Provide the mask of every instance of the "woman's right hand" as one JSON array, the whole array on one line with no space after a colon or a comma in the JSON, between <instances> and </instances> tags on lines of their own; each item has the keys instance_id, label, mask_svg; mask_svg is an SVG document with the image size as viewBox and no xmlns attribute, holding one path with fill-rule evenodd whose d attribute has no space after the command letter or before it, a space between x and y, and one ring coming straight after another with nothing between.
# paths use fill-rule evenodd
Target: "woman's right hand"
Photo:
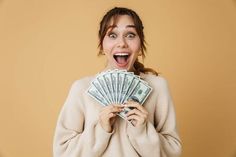
<instances>
[{"instance_id":1,"label":"woman's right hand","mask_svg":"<svg viewBox=\"0 0 236 157\"><path fill-rule=\"evenodd\" d=\"M113 124L114 124L117 117L117 114L123 110L124 106L115 104L114 105L110 105L103 107L99 115L99 122L104 130L109 133L111 133L113 129Z\"/></svg>"}]
</instances>

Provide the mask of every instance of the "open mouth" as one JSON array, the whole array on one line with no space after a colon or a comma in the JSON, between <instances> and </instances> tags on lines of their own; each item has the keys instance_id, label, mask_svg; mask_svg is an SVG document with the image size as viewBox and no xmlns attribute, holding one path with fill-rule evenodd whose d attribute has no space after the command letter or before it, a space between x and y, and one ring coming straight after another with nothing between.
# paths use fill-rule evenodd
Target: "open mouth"
<instances>
[{"instance_id":1,"label":"open mouth","mask_svg":"<svg viewBox=\"0 0 236 157\"><path fill-rule=\"evenodd\" d=\"M117 53L113 55L114 58L118 64L123 66L127 64L128 63L128 59L130 55L127 53Z\"/></svg>"}]
</instances>

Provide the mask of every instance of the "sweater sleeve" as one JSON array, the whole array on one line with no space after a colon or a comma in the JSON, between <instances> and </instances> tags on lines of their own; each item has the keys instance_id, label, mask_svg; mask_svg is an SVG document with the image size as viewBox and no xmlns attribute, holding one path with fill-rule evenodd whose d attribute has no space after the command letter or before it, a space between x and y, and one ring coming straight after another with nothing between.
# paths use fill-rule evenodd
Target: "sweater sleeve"
<instances>
[{"instance_id":1,"label":"sweater sleeve","mask_svg":"<svg viewBox=\"0 0 236 157\"><path fill-rule=\"evenodd\" d=\"M129 137L130 141L134 148L140 156L145 157L176 157L180 156L182 147L176 128L175 112L171 97L169 93L167 82L164 78L160 77L158 81L160 82L157 88L158 92L155 106L154 125L149 120L145 125L137 127L133 127L132 125L128 124L127 133Z\"/></svg>"},{"instance_id":2,"label":"sweater sleeve","mask_svg":"<svg viewBox=\"0 0 236 157\"><path fill-rule=\"evenodd\" d=\"M97 122L93 124L87 124L88 126L85 130L84 126L85 122L84 109L82 102L84 91L80 87L79 81L76 81L72 86L68 96L61 110L58 120L54 137L53 148L53 153L54 157L69 157L88 156L92 156L94 157L101 156L105 150L113 133L107 133Z\"/></svg>"}]
</instances>

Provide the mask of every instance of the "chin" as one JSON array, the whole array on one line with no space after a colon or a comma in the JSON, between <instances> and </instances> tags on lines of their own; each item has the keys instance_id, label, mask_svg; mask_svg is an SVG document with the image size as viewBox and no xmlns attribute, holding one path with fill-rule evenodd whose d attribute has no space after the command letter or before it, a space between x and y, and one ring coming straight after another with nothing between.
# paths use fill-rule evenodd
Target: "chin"
<instances>
[{"instance_id":1,"label":"chin","mask_svg":"<svg viewBox=\"0 0 236 157\"><path fill-rule=\"evenodd\" d=\"M125 66L127 67L117 67L117 69L130 71L133 69L129 66Z\"/></svg>"}]
</instances>

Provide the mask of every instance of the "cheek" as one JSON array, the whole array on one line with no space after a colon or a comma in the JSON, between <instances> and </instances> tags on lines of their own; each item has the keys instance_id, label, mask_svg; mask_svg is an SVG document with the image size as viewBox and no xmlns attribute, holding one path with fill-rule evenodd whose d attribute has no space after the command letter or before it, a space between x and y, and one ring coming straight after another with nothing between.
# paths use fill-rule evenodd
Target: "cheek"
<instances>
[{"instance_id":1,"label":"cheek","mask_svg":"<svg viewBox=\"0 0 236 157\"><path fill-rule=\"evenodd\" d=\"M113 43L109 40L105 38L104 39L102 45L103 43L103 49L104 51L108 51L112 49Z\"/></svg>"},{"instance_id":2,"label":"cheek","mask_svg":"<svg viewBox=\"0 0 236 157\"><path fill-rule=\"evenodd\" d=\"M141 47L140 42L136 41L138 42L132 43L132 47L133 51L135 51L137 54L141 49Z\"/></svg>"},{"instance_id":3,"label":"cheek","mask_svg":"<svg viewBox=\"0 0 236 157\"><path fill-rule=\"evenodd\" d=\"M114 56L111 56L112 52L111 54L112 50L112 46L108 41L107 43L104 39L103 46L103 51L108 59Z\"/></svg>"}]
</instances>

